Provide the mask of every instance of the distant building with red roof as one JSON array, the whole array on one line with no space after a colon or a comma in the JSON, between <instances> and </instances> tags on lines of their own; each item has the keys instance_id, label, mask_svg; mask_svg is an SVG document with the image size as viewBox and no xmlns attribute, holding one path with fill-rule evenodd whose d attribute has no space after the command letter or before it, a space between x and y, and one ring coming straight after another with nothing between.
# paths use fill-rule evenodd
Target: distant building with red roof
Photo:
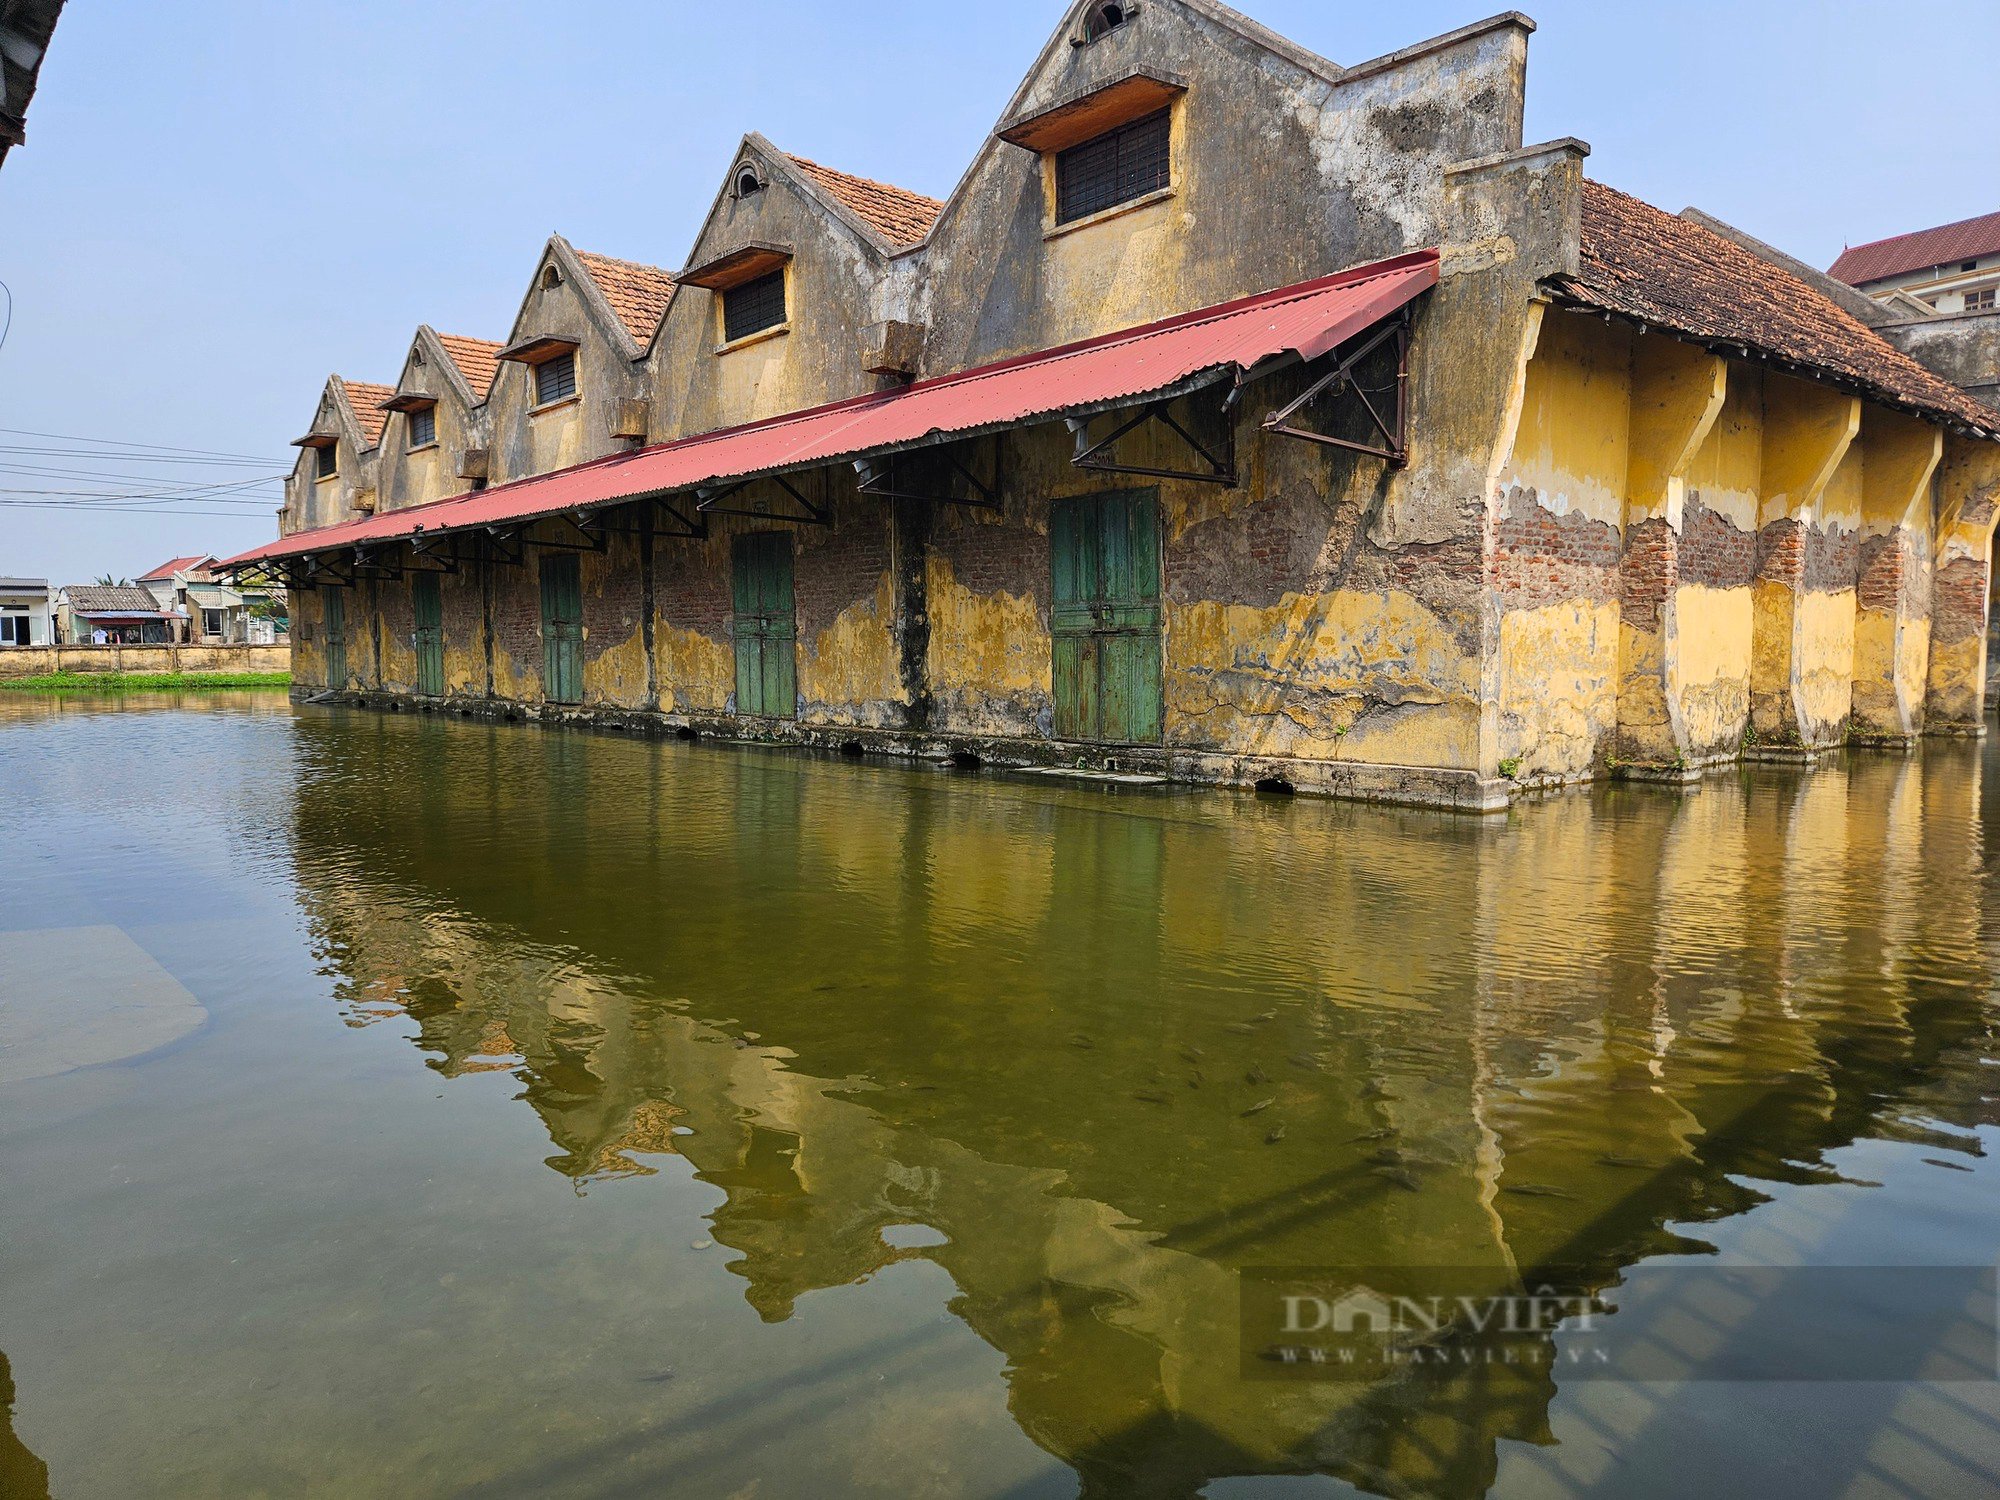
<instances>
[{"instance_id":1,"label":"distant building with red roof","mask_svg":"<svg viewBox=\"0 0 2000 1500\"><path fill-rule=\"evenodd\" d=\"M1945 313L1992 311L2000 304L2000 211L1844 249L1829 269L1829 275L1887 303L1911 312L1927 309Z\"/></svg>"}]
</instances>

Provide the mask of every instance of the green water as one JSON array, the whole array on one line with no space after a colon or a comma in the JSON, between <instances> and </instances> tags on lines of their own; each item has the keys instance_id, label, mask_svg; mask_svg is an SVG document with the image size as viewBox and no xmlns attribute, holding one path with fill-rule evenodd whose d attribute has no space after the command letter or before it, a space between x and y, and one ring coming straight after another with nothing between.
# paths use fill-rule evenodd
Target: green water
<instances>
[{"instance_id":1,"label":"green water","mask_svg":"<svg viewBox=\"0 0 2000 1500\"><path fill-rule=\"evenodd\" d=\"M1546 1370L1412 1371L1362 1383L1245 1378L1238 1273L1257 1267L1584 1267L1601 1283L1684 1256L1776 1265L1990 1265L2000 1244L1993 856L2000 768L1976 746L1713 779L1692 795L1632 788L1562 798L1486 821L1225 793L1123 788L314 707L252 694L0 701L0 1002L25 1017L0 1055L0 1337L13 1385L0 1495L1177 1496L1987 1494L2000 1464L1995 1383L1577 1382ZM1682 1351L1697 1375L1717 1330Z\"/></svg>"}]
</instances>

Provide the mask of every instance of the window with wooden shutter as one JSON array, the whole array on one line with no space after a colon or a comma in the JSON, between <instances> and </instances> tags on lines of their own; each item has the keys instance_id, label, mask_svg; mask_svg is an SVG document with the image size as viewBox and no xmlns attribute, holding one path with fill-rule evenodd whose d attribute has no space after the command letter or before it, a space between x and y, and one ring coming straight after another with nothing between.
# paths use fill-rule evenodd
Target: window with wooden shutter
<instances>
[{"instance_id":1,"label":"window with wooden shutter","mask_svg":"<svg viewBox=\"0 0 2000 1500\"><path fill-rule=\"evenodd\" d=\"M544 405L564 399L576 393L577 387L574 351L565 351L534 366L536 405Z\"/></svg>"},{"instance_id":2,"label":"window with wooden shutter","mask_svg":"<svg viewBox=\"0 0 2000 1500\"><path fill-rule=\"evenodd\" d=\"M1055 222L1066 224L1170 186L1170 110L1162 110L1057 153L1055 167L1057 201Z\"/></svg>"},{"instance_id":3,"label":"window with wooden shutter","mask_svg":"<svg viewBox=\"0 0 2000 1500\"><path fill-rule=\"evenodd\" d=\"M730 342L784 323L787 319L785 271L781 268L726 290L723 295L724 311L724 340Z\"/></svg>"},{"instance_id":4,"label":"window with wooden shutter","mask_svg":"<svg viewBox=\"0 0 2000 1500\"><path fill-rule=\"evenodd\" d=\"M335 477L338 472L337 445L329 443L316 448L316 478Z\"/></svg>"},{"instance_id":5,"label":"window with wooden shutter","mask_svg":"<svg viewBox=\"0 0 2000 1500\"><path fill-rule=\"evenodd\" d=\"M436 440L435 408L425 407L410 411L408 418L409 434L408 447L419 448L433 444Z\"/></svg>"}]
</instances>

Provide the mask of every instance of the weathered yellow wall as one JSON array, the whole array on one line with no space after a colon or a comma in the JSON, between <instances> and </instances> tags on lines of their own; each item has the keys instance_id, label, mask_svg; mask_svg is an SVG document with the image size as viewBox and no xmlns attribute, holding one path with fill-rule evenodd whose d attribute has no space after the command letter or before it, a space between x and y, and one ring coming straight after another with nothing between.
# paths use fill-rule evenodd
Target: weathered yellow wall
<instances>
[{"instance_id":1,"label":"weathered yellow wall","mask_svg":"<svg viewBox=\"0 0 2000 1500\"><path fill-rule=\"evenodd\" d=\"M1569 776L1585 773L1616 723L1620 649L1615 574L1629 466L1631 382L1629 337L1624 330L1573 314L1545 315L1530 366L1511 455L1499 474L1500 518L1494 570L1500 610L1498 697L1501 756L1519 759L1524 773Z\"/></svg>"}]
</instances>

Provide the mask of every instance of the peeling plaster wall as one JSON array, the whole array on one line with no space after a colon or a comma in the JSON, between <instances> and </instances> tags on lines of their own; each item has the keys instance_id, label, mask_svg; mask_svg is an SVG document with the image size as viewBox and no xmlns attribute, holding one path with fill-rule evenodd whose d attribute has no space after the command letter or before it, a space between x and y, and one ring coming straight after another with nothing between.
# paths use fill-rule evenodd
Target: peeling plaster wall
<instances>
[{"instance_id":1,"label":"peeling plaster wall","mask_svg":"<svg viewBox=\"0 0 2000 1500\"><path fill-rule=\"evenodd\" d=\"M625 446L610 436L610 419L619 400L645 395L644 371L585 303L582 276L552 245L539 266L512 335L516 340L544 336L576 339L577 394L573 397L538 408L534 402L534 370L530 365L502 360L485 405L490 438L488 481L495 485L569 466L621 450ZM562 283L552 288L544 286L544 273L552 265L558 268Z\"/></svg>"},{"instance_id":2,"label":"peeling plaster wall","mask_svg":"<svg viewBox=\"0 0 2000 1500\"><path fill-rule=\"evenodd\" d=\"M930 329L925 372L941 373L1073 340L1327 273L1443 239L1445 170L1455 163L1520 147L1527 29L1506 17L1333 80L1204 14L1173 5L1151 5L1089 46L1072 46L1067 30L1056 38L1007 110L1008 117L1032 114L1141 69L1186 81L1187 92L1174 107L1172 191L1166 199L1083 228L1054 228L1041 156L989 139L943 213L928 250L923 310Z\"/></svg>"},{"instance_id":3,"label":"peeling plaster wall","mask_svg":"<svg viewBox=\"0 0 2000 1500\"><path fill-rule=\"evenodd\" d=\"M399 394L422 394L434 397L436 442L416 450L409 447L410 415L399 412L389 413L379 449L379 511L424 504L465 492L469 483L457 475L465 451L487 446L484 410L468 407L450 373L440 366L448 356L422 339L406 361L396 388Z\"/></svg>"},{"instance_id":4,"label":"peeling plaster wall","mask_svg":"<svg viewBox=\"0 0 2000 1500\"><path fill-rule=\"evenodd\" d=\"M694 266L755 243L789 247L786 332L771 331L723 348L722 293L691 285L677 288L649 357L648 370L659 426L655 438L690 435L874 391L884 382L863 370L863 330L875 321L907 318L906 304L915 268L911 258L889 261L799 185L790 168L759 149L746 148L735 161L755 166L767 183L760 191L741 198L726 184L689 258Z\"/></svg>"},{"instance_id":5,"label":"peeling plaster wall","mask_svg":"<svg viewBox=\"0 0 2000 1500\"><path fill-rule=\"evenodd\" d=\"M1619 658L1618 567L1629 461L1630 347L1627 333L1592 319L1554 312L1544 318L1531 364L1512 453L1500 476L1501 505L1492 575L1501 614L1498 709L1500 753L1536 773L1570 776L1585 772L1616 723Z\"/></svg>"}]
</instances>

